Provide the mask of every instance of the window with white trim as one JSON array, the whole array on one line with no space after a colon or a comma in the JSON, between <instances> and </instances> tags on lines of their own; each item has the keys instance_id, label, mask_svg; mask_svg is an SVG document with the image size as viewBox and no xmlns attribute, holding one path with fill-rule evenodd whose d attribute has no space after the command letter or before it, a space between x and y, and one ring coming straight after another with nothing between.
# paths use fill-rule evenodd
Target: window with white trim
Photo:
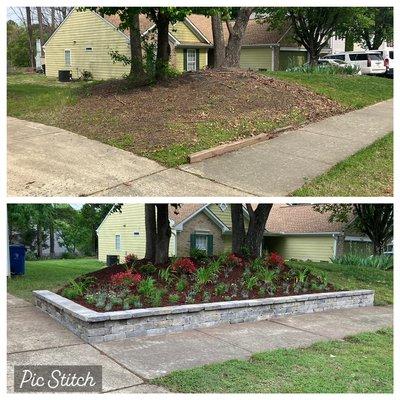
<instances>
[{"instance_id":1,"label":"window with white trim","mask_svg":"<svg viewBox=\"0 0 400 400\"><path fill-rule=\"evenodd\" d=\"M92 52L93 51L93 47L86 47L85 50L87 52Z\"/></svg>"},{"instance_id":2,"label":"window with white trim","mask_svg":"<svg viewBox=\"0 0 400 400\"><path fill-rule=\"evenodd\" d=\"M208 235L206 235L196 234L195 239L195 247L198 249L207 251L208 247L207 238L208 240Z\"/></svg>"},{"instance_id":3,"label":"window with white trim","mask_svg":"<svg viewBox=\"0 0 400 400\"><path fill-rule=\"evenodd\" d=\"M187 71L196 71L197 59L196 49L187 49L186 56L186 67Z\"/></svg>"},{"instance_id":4,"label":"window with white trim","mask_svg":"<svg viewBox=\"0 0 400 400\"><path fill-rule=\"evenodd\" d=\"M115 250L120 251L121 249L121 236L119 235L115 235Z\"/></svg>"},{"instance_id":5,"label":"window with white trim","mask_svg":"<svg viewBox=\"0 0 400 400\"><path fill-rule=\"evenodd\" d=\"M140 232L138 231L134 231L133 234L133 236L140 236Z\"/></svg>"},{"instance_id":6,"label":"window with white trim","mask_svg":"<svg viewBox=\"0 0 400 400\"><path fill-rule=\"evenodd\" d=\"M71 66L71 50L67 49L65 49L64 52L65 65L67 66Z\"/></svg>"}]
</instances>

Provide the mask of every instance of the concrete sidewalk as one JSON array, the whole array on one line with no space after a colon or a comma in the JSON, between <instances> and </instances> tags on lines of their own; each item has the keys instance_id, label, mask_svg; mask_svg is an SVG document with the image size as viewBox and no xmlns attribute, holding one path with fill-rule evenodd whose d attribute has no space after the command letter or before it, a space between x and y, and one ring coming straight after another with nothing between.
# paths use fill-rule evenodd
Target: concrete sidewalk
<instances>
[{"instance_id":1,"label":"concrete sidewalk","mask_svg":"<svg viewBox=\"0 0 400 400\"><path fill-rule=\"evenodd\" d=\"M369 307L325 312L287 317L282 317L267 321L226 325L174 334L130 339L93 345L87 344L29 303L8 295L8 340L7 344L8 362L8 391L12 391L14 365L35 364L91 364L103 366L103 390L125 393L166 392L164 388L152 385L146 380L165 375L173 371L233 359L244 359L250 357L252 353L280 348L306 347L315 342L341 338L364 331L373 331L386 327L392 326L392 307Z\"/></svg>"},{"instance_id":2,"label":"concrete sidewalk","mask_svg":"<svg viewBox=\"0 0 400 400\"><path fill-rule=\"evenodd\" d=\"M259 196L284 196L299 188L306 182L324 173L336 164L377 140L393 130L393 100L388 100L363 109L328 118L316 123L310 124L300 129L285 132L275 139L217 157L208 159L198 163L182 166L181 169L239 190L248 191Z\"/></svg>"},{"instance_id":3,"label":"concrete sidewalk","mask_svg":"<svg viewBox=\"0 0 400 400\"><path fill-rule=\"evenodd\" d=\"M333 166L393 130L393 100L388 100L363 109L328 118L296 130L285 132L275 139L194 164L184 165L179 168L166 168L153 161L58 128L8 117L8 196L15 196L242 196L284 196L302 186L304 182L325 172Z\"/></svg>"}]
</instances>

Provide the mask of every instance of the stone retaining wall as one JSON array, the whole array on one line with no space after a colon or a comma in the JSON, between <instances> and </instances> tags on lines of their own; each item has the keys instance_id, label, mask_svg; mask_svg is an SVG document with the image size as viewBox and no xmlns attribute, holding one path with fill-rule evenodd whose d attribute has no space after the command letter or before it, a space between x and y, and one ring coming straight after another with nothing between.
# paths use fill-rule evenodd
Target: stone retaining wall
<instances>
[{"instance_id":1,"label":"stone retaining wall","mask_svg":"<svg viewBox=\"0 0 400 400\"><path fill-rule=\"evenodd\" d=\"M136 336L157 335L199 328L209 327L221 324L257 321L264 320L279 316L308 313L337 309L369 306L373 305L374 295L373 290L358 290L269 298L208 303L107 312L96 312L49 291L34 291L37 306L54 318L84 340L90 343L118 340Z\"/></svg>"}]
</instances>

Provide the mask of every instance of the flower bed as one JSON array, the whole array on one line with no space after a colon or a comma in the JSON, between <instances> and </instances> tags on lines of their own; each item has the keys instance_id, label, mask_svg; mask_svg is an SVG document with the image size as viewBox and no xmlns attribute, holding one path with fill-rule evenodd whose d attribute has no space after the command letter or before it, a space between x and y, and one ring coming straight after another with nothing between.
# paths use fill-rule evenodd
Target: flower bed
<instances>
[{"instance_id":1,"label":"flower bed","mask_svg":"<svg viewBox=\"0 0 400 400\"><path fill-rule=\"evenodd\" d=\"M303 294L332 292L336 289L327 282L326 274L316 275L307 268L301 269L287 267L280 255L272 253L266 258L248 259L232 254L225 254L219 257L208 258L203 252L197 250L192 253L192 257L173 259L167 265L155 266L143 260L139 260L133 255L128 255L125 264L108 267L81 277L64 287L59 294L94 311L114 311L156 307L233 301L298 295Z\"/></svg>"}]
</instances>

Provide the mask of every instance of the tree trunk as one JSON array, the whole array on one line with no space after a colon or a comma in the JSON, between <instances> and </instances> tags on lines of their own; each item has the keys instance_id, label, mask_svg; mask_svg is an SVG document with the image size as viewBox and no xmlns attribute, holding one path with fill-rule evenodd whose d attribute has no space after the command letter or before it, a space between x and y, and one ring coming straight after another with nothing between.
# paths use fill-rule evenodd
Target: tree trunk
<instances>
[{"instance_id":1,"label":"tree trunk","mask_svg":"<svg viewBox=\"0 0 400 400\"><path fill-rule=\"evenodd\" d=\"M354 39L353 35L349 33L349 34L346 35L345 40L345 51L353 51L354 49Z\"/></svg>"},{"instance_id":2,"label":"tree trunk","mask_svg":"<svg viewBox=\"0 0 400 400\"><path fill-rule=\"evenodd\" d=\"M376 256L382 254L388 241L393 237L393 204L353 204L360 223L361 232L369 237L373 244L373 251Z\"/></svg>"},{"instance_id":3,"label":"tree trunk","mask_svg":"<svg viewBox=\"0 0 400 400\"><path fill-rule=\"evenodd\" d=\"M130 77L136 77L140 79L144 76L143 62L142 58L141 37L140 31L139 14L135 14L132 18L130 29L130 44L131 58Z\"/></svg>"},{"instance_id":4,"label":"tree trunk","mask_svg":"<svg viewBox=\"0 0 400 400\"><path fill-rule=\"evenodd\" d=\"M249 19L252 12L254 8L250 7L243 7L239 9L233 28L228 21L227 26L229 30L229 38L225 53L225 57L224 61L223 66L233 68L239 67L240 63L240 53L242 41Z\"/></svg>"},{"instance_id":5,"label":"tree trunk","mask_svg":"<svg viewBox=\"0 0 400 400\"><path fill-rule=\"evenodd\" d=\"M232 232L232 252L239 255L242 255L243 247L245 243L245 230L244 223L243 208L242 204L231 204L231 210Z\"/></svg>"},{"instance_id":6,"label":"tree trunk","mask_svg":"<svg viewBox=\"0 0 400 400\"><path fill-rule=\"evenodd\" d=\"M42 229L41 224L38 224L37 227L36 238L37 256L38 259L41 259L43 255L42 242Z\"/></svg>"},{"instance_id":7,"label":"tree trunk","mask_svg":"<svg viewBox=\"0 0 400 400\"><path fill-rule=\"evenodd\" d=\"M98 239L96 231L96 227L94 225L92 228L92 254L96 256L98 255Z\"/></svg>"},{"instance_id":8,"label":"tree trunk","mask_svg":"<svg viewBox=\"0 0 400 400\"><path fill-rule=\"evenodd\" d=\"M220 15L214 15L211 17L214 49L214 60L213 67L218 68L222 66L224 62L225 56L225 44L224 37L222 20Z\"/></svg>"},{"instance_id":9,"label":"tree trunk","mask_svg":"<svg viewBox=\"0 0 400 400\"><path fill-rule=\"evenodd\" d=\"M169 256L169 246L171 234L171 230L170 226L168 208L168 204L157 204L157 244L156 251L155 264L163 264L168 262Z\"/></svg>"},{"instance_id":10,"label":"tree trunk","mask_svg":"<svg viewBox=\"0 0 400 400\"><path fill-rule=\"evenodd\" d=\"M157 27L157 48L156 69L155 78L159 81L165 79L169 61L170 55L169 37L168 33L169 29L169 19L164 13L159 13L158 16L156 25Z\"/></svg>"},{"instance_id":11,"label":"tree trunk","mask_svg":"<svg viewBox=\"0 0 400 400\"><path fill-rule=\"evenodd\" d=\"M155 262L156 248L157 231L156 228L156 217L155 204L145 204L145 217L146 239L146 244L145 259L150 260L148 261Z\"/></svg>"},{"instance_id":12,"label":"tree trunk","mask_svg":"<svg viewBox=\"0 0 400 400\"><path fill-rule=\"evenodd\" d=\"M272 204L259 204L254 211L250 204L247 204L246 206L250 216L249 225L246 237L246 246L250 253L250 257L256 258L261 255L262 242L267 220L270 212L272 208Z\"/></svg>"},{"instance_id":13,"label":"tree trunk","mask_svg":"<svg viewBox=\"0 0 400 400\"><path fill-rule=\"evenodd\" d=\"M37 11L39 30L40 44L41 46L40 51L41 49L41 57L44 57L44 52L43 47L44 43L43 24L42 12L41 7L37 7Z\"/></svg>"},{"instance_id":14,"label":"tree trunk","mask_svg":"<svg viewBox=\"0 0 400 400\"><path fill-rule=\"evenodd\" d=\"M54 227L53 223L50 223L49 228L49 241L50 246L49 250L50 254L50 258L55 258L55 236Z\"/></svg>"},{"instance_id":15,"label":"tree trunk","mask_svg":"<svg viewBox=\"0 0 400 400\"><path fill-rule=\"evenodd\" d=\"M53 7L51 7L51 29L53 33L55 29L55 8Z\"/></svg>"},{"instance_id":16,"label":"tree trunk","mask_svg":"<svg viewBox=\"0 0 400 400\"><path fill-rule=\"evenodd\" d=\"M35 61L34 44L33 32L31 15L31 11L30 7L26 7L27 30L28 31L29 51L30 64L33 69L36 65Z\"/></svg>"}]
</instances>

